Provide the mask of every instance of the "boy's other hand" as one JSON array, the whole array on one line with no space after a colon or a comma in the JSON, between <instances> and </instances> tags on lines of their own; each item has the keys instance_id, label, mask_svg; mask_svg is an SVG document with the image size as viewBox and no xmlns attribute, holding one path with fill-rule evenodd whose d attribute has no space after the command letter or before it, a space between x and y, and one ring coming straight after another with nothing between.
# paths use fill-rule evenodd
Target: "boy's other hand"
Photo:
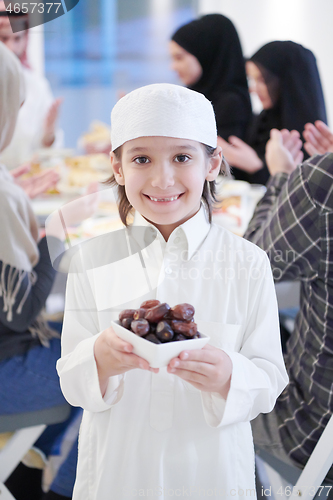
<instances>
[{"instance_id":1,"label":"boy's other hand","mask_svg":"<svg viewBox=\"0 0 333 500\"><path fill-rule=\"evenodd\" d=\"M228 355L222 350L211 345L207 345L201 349L187 351L183 351L178 357L171 360L167 368L168 372L176 375L188 382L201 391L218 393L226 400L229 391L232 371L232 362Z\"/></svg>"}]
</instances>

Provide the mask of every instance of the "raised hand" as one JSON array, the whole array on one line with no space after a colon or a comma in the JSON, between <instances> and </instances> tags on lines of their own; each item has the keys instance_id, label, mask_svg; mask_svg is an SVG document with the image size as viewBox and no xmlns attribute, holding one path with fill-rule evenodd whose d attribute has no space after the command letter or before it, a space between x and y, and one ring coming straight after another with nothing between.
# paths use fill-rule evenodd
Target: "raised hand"
<instances>
[{"instance_id":1,"label":"raised hand","mask_svg":"<svg viewBox=\"0 0 333 500\"><path fill-rule=\"evenodd\" d=\"M317 120L314 124L310 123L306 124L303 132L303 136L305 140L304 148L310 156L317 154L324 154L328 152L333 152L333 134L325 123L319 120Z\"/></svg>"},{"instance_id":2,"label":"raised hand","mask_svg":"<svg viewBox=\"0 0 333 500\"><path fill-rule=\"evenodd\" d=\"M58 118L60 105L63 101L63 98L59 98L54 101L49 109L48 113L47 113L44 125L44 132L43 136L42 143L44 147L50 147L53 143L55 139L55 135L56 123Z\"/></svg>"},{"instance_id":3,"label":"raised hand","mask_svg":"<svg viewBox=\"0 0 333 500\"><path fill-rule=\"evenodd\" d=\"M15 183L22 187L22 188L27 194L31 199L36 197L45 192L56 185L60 178L59 174L54 170L49 169L24 179L20 177L27 173L31 170L31 164L25 164L10 171L10 174L14 177Z\"/></svg>"},{"instance_id":4,"label":"raised hand","mask_svg":"<svg viewBox=\"0 0 333 500\"><path fill-rule=\"evenodd\" d=\"M222 147L222 151L224 156L229 164L240 169L249 173L253 173L260 170L263 166L263 162L258 156L254 149L247 144L236 136L229 136L229 142L225 141L222 137L218 137L218 145Z\"/></svg>"}]
</instances>

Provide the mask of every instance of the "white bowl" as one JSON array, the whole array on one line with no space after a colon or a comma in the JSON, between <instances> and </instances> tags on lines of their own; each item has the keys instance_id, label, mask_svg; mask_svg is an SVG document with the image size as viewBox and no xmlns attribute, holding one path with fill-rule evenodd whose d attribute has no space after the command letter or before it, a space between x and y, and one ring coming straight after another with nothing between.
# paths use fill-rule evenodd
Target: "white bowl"
<instances>
[{"instance_id":1,"label":"white bowl","mask_svg":"<svg viewBox=\"0 0 333 500\"><path fill-rule=\"evenodd\" d=\"M133 345L133 352L147 361L152 368L159 368L167 366L171 360L179 355L183 351L188 350L201 349L210 339L210 338L202 334L200 339L191 339L180 341L168 342L160 344L155 344L141 337L121 326L118 321L111 321L111 324L117 336Z\"/></svg>"}]
</instances>

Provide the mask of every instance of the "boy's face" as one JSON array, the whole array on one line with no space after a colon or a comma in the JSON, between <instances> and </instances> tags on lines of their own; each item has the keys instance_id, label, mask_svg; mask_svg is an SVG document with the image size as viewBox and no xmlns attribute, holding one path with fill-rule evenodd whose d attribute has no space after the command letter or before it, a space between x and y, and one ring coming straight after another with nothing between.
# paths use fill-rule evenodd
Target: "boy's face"
<instances>
[{"instance_id":1,"label":"boy's face","mask_svg":"<svg viewBox=\"0 0 333 500\"><path fill-rule=\"evenodd\" d=\"M217 177L221 162L221 147L217 151L216 156L208 158L203 145L195 141L165 137L143 137L126 142L122 147L122 157L120 162L112 154L111 158L113 170L118 183L125 186L126 195L133 207L144 217L155 225L166 240L175 228L193 216L199 209L204 183L206 179L210 181Z\"/></svg>"}]
</instances>

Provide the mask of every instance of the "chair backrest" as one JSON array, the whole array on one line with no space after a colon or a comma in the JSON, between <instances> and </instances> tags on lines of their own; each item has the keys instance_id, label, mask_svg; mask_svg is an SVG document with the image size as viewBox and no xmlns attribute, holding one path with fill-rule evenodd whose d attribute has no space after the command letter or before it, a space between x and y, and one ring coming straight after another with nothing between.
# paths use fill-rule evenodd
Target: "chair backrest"
<instances>
[{"instance_id":1,"label":"chair backrest","mask_svg":"<svg viewBox=\"0 0 333 500\"><path fill-rule=\"evenodd\" d=\"M70 405L67 403L64 404L32 412L28 412L10 415L0 415L0 433L7 432L11 432L20 429L43 424L48 425L62 422L68 418L70 413Z\"/></svg>"},{"instance_id":2,"label":"chair backrest","mask_svg":"<svg viewBox=\"0 0 333 500\"><path fill-rule=\"evenodd\" d=\"M333 415L332 415L323 432L315 448L312 453L297 482L294 489L297 493L297 495L302 497L302 500L311 500L316 494L333 463ZM326 499L327 495L324 490L322 493L322 497Z\"/></svg>"},{"instance_id":3,"label":"chair backrest","mask_svg":"<svg viewBox=\"0 0 333 500\"><path fill-rule=\"evenodd\" d=\"M60 423L67 419L70 415L71 407L66 403L62 405L34 412L30 412L13 415L0 415L0 433L8 433L9 435L6 444L0 451L0 496L1 500L15 500L13 496L6 487L4 483L30 448L42 433L46 426L51 424Z\"/></svg>"},{"instance_id":4,"label":"chair backrest","mask_svg":"<svg viewBox=\"0 0 333 500\"><path fill-rule=\"evenodd\" d=\"M261 448L256 447L256 454L265 462L270 466L291 485L295 485L293 489L293 494L302 498L302 500L312 500L319 489L322 494L318 498L326 498L329 491L324 489L331 487L322 484L327 474L333 463L333 415L332 415L314 449L306 465L303 470L289 465Z\"/></svg>"}]
</instances>

